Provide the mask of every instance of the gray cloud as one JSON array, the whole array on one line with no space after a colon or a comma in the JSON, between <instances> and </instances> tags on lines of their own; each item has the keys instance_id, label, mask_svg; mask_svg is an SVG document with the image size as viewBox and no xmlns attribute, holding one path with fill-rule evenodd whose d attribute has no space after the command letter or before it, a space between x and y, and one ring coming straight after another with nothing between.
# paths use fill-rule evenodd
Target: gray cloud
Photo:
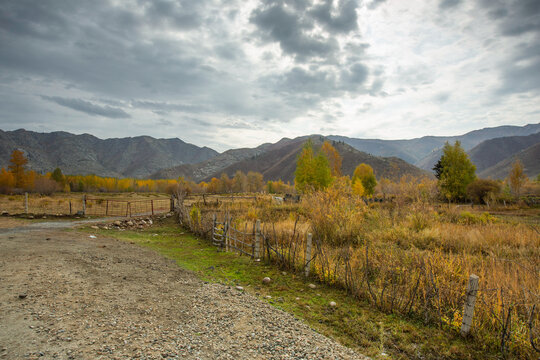
<instances>
[{"instance_id":1,"label":"gray cloud","mask_svg":"<svg viewBox=\"0 0 540 360\"><path fill-rule=\"evenodd\" d=\"M439 8L442 9L447 9L456 7L461 4L461 0L441 0L439 3Z\"/></svg>"},{"instance_id":2,"label":"gray cloud","mask_svg":"<svg viewBox=\"0 0 540 360\"><path fill-rule=\"evenodd\" d=\"M121 109L109 106L110 105L101 106L84 100L78 99L64 98L55 96L51 97L47 96L42 96L43 99L50 101L62 106L81 112L94 116L99 116L118 119L121 118L130 118L131 116L127 113Z\"/></svg>"},{"instance_id":3,"label":"gray cloud","mask_svg":"<svg viewBox=\"0 0 540 360\"><path fill-rule=\"evenodd\" d=\"M313 20L302 16L302 12L296 13L285 9L284 4L275 4L269 7L256 9L251 16L251 20L258 28L261 36L268 41L278 42L283 52L287 54L295 56L299 61L315 57L326 57L338 49L338 43L333 37L326 38L318 34L309 35L306 33L314 28Z\"/></svg>"},{"instance_id":4,"label":"gray cloud","mask_svg":"<svg viewBox=\"0 0 540 360\"><path fill-rule=\"evenodd\" d=\"M494 1L482 0L481 5L488 10L488 14L492 20L496 21L500 36L519 39L521 36L532 35L528 40L515 42L513 53L500 63L501 85L495 92L500 95L506 95L514 93L522 93L531 91L536 93L540 93L540 1L534 0Z\"/></svg>"},{"instance_id":5,"label":"gray cloud","mask_svg":"<svg viewBox=\"0 0 540 360\"><path fill-rule=\"evenodd\" d=\"M358 30L356 9L358 5L358 2L354 0L341 0L337 1L335 12L338 14L332 15L334 2L333 0L326 0L322 3L314 7L310 12L313 17L324 25L328 31L339 33L347 33Z\"/></svg>"}]
</instances>

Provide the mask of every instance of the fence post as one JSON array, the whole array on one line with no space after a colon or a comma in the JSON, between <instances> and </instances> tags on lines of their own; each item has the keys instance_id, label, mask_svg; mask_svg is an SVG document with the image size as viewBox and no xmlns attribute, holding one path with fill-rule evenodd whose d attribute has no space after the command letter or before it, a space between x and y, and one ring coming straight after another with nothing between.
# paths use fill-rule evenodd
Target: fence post
<instances>
[{"instance_id":1,"label":"fence post","mask_svg":"<svg viewBox=\"0 0 540 360\"><path fill-rule=\"evenodd\" d=\"M214 212L213 216L213 220L212 233L212 241L215 242L215 237L216 221L217 221L216 219L216 215Z\"/></svg>"},{"instance_id":2,"label":"fence post","mask_svg":"<svg viewBox=\"0 0 540 360\"><path fill-rule=\"evenodd\" d=\"M72 215L72 203L70 199L69 202L69 214Z\"/></svg>"},{"instance_id":3,"label":"fence post","mask_svg":"<svg viewBox=\"0 0 540 360\"><path fill-rule=\"evenodd\" d=\"M305 254L305 276L308 277L310 272L311 261L312 241L312 234L308 232L307 236Z\"/></svg>"},{"instance_id":4,"label":"fence post","mask_svg":"<svg viewBox=\"0 0 540 360\"><path fill-rule=\"evenodd\" d=\"M464 309L463 313L463 317L461 329L461 335L466 336L469 332L471 327L478 288L479 282L479 278L476 274L471 274L469 278Z\"/></svg>"},{"instance_id":5,"label":"fence post","mask_svg":"<svg viewBox=\"0 0 540 360\"><path fill-rule=\"evenodd\" d=\"M151 203L151 207L152 217L154 214L154 203L152 198Z\"/></svg>"},{"instance_id":6,"label":"fence post","mask_svg":"<svg viewBox=\"0 0 540 360\"><path fill-rule=\"evenodd\" d=\"M82 206L83 216L86 216L86 195L83 195L82 202Z\"/></svg>"},{"instance_id":7,"label":"fence post","mask_svg":"<svg viewBox=\"0 0 540 360\"><path fill-rule=\"evenodd\" d=\"M104 215L108 216L108 212L109 202L110 201L106 200L106 214Z\"/></svg>"},{"instance_id":8,"label":"fence post","mask_svg":"<svg viewBox=\"0 0 540 360\"><path fill-rule=\"evenodd\" d=\"M25 192L25 212L27 215L29 211L28 206L28 194L29 193Z\"/></svg>"},{"instance_id":9,"label":"fence post","mask_svg":"<svg viewBox=\"0 0 540 360\"><path fill-rule=\"evenodd\" d=\"M170 204L170 212L173 212L174 210L174 197L175 196L171 195Z\"/></svg>"},{"instance_id":10,"label":"fence post","mask_svg":"<svg viewBox=\"0 0 540 360\"><path fill-rule=\"evenodd\" d=\"M257 219L256 223L255 240L254 249L254 253L253 255L255 259L259 259L260 257L261 234L261 223L259 219Z\"/></svg>"},{"instance_id":11,"label":"fence post","mask_svg":"<svg viewBox=\"0 0 540 360\"><path fill-rule=\"evenodd\" d=\"M229 252L229 248L230 228L230 219L228 215L226 213L225 226L225 240L224 238L225 244L225 251Z\"/></svg>"}]
</instances>

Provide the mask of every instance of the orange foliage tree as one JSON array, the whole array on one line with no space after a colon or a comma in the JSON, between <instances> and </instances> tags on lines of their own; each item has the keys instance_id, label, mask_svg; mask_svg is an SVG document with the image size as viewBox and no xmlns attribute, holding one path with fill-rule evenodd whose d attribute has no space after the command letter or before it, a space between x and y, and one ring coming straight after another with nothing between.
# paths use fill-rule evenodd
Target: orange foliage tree
<instances>
[{"instance_id":1,"label":"orange foliage tree","mask_svg":"<svg viewBox=\"0 0 540 360\"><path fill-rule=\"evenodd\" d=\"M324 153L328 160L331 171L332 176L337 177L341 176L341 171L342 159L338 151L331 145L329 141L325 141L322 146L321 150Z\"/></svg>"},{"instance_id":2,"label":"orange foliage tree","mask_svg":"<svg viewBox=\"0 0 540 360\"><path fill-rule=\"evenodd\" d=\"M22 188L26 187L27 183L26 175L25 170L25 166L28 162L27 158L24 155L22 151L15 149L11 155L10 161L10 165L8 167L14 178L15 182L15 188Z\"/></svg>"}]
</instances>

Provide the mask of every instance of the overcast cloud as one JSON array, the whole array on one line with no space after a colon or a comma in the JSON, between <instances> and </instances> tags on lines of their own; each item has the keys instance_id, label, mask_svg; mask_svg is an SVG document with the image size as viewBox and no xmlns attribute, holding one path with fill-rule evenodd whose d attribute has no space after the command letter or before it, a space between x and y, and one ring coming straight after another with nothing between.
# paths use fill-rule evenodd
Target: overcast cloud
<instances>
[{"instance_id":1,"label":"overcast cloud","mask_svg":"<svg viewBox=\"0 0 540 360\"><path fill-rule=\"evenodd\" d=\"M102 138L147 135L158 137L178 137L188 142L212 147L219 151L313 133L392 139L436 135L460 134L478 128L508 124L521 125L540 122L540 0L443 0L439 1L271 0L252 1L236 0L125 0L45 0L39 1L3 0L0 5L0 129L7 130L22 128L45 132L61 130L77 133L90 133Z\"/></svg>"}]
</instances>

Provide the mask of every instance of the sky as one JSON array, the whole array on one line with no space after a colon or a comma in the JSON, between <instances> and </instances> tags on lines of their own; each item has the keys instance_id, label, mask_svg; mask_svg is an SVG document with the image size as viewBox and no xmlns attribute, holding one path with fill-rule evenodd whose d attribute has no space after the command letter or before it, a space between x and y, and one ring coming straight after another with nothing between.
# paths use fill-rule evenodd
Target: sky
<instances>
[{"instance_id":1,"label":"sky","mask_svg":"<svg viewBox=\"0 0 540 360\"><path fill-rule=\"evenodd\" d=\"M101 138L147 135L160 138L177 137L187 142L221 151L310 134L339 135L362 138L400 139L432 135L459 135L475 129L505 125L522 125L540 122L540 0L441 0L437 1L413 0L147 0L1 0L0 5L0 130L26 129L40 132L63 131L92 134Z\"/></svg>"}]
</instances>

